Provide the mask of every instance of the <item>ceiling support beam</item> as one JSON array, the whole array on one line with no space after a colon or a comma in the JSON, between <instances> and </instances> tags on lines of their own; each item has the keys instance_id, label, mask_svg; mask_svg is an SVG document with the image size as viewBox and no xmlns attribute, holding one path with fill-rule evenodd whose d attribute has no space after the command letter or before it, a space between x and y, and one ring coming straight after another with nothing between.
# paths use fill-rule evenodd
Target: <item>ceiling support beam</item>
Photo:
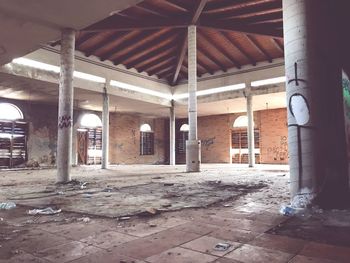
<instances>
[{"instance_id":1,"label":"ceiling support beam","mask_svg":"<svg viewBox=\"0 0 350 263\"><path fill-rule=\"evenodd\" d=\"M202 56L207 57L207 59L208 59L218 66L222 71L226 72L227 70L227 69L216 57L211 55L207 52L204 50L198 45L197 48L199 52L197 53L201 53Z\"/></svg>"},{"instance_id":2,"label":"ceiling support beam","mask_svg":"<svg viewBox=\"0 0 350 263\"><path fill-rule=\"evenodd\" d=\"M248 59L253 66L256 66L256 61L246 52L242 46L237 43L229 36L228 32L225 32L217 31L220 36L221 36L229 43L235 48Z\"/></svg>"},{"instance_id":3,"label":"ceiling support beam","mask_svg":"<svg viewBox=\"0 0 350 263\"><path fill-rule=\"evenodd\" d=\"M150 69L147 73L150 75L152 75L156 74L156 73L161 71L165 68L172 66L173 66L175 58L176 57L171 57L165 60L164 60L151 68Z\"/></svg>"},{"instance_id":4,"label":"ceiling support beam","mask_svg":"<svg viewBox=\"0 0 350 263\"><path fill-rule=\"evenodd\" d=\"M151 61L138 68L137 67L138 72L148 71L150 69L161 64L165 61L168 61L174 59L175 55L174 57L173 54L168 54L165 56L159 57L158 59Z\"/></svg>"},{"instance_id":5,"label":"ceiling support beam","mask_svg":"<svg viewBox=\"0 0 350 263\"><path fill-rule=\"evenodd\" d=\"M187 50L187 30L186 30L183 37L182 45L181 45L179 54L180 54L178 61L177 60L174 76L172 82L173 85L175 85L177 81L180 70L183 63L184 58ZM191 21L190 25L191 24L196 24L208 0L200 0L194 11L193 9Z\"/></svg>"},{"instance_id":6,"label":"ceiling support beam","mask_svg":"<svg viewBox=\"0 0 350 263\"><path fill-rule=\"evenodd\" d=\"M231 53L228 52L223 48L219 45L219 43L216 44L211 41L206 35L205 32L199 31L198 29L198 35L204 39L207 43L207 44L212 46L214 48L220 53L224 54L224 55L233 65L239 69L241 68L241 66L239 62L233 57Z\"/></svg>"},{"instance_id":7,"label":"ceiling support beam","mask_svg":"<svg viewBox=\"0 0 350 263\"><path fill-rule=\"evenodd\" d=\"M175 46L174 48L171 42L175 39L171 39L171 41L167 41L163 43L160 47L155 47L155 49L151 50L147 50L141 54L136 54L130 58L132 60L125 64L128 69L133 68L142 63L146 61L152 61L154 57L156 58L166 53L169 53L175 50Z\"/></svg>"},{"instance_id":8,"label":"ceiling support beam","mask_svg":"<svg viewBox=\"0 0 350 263\"><path fill-rule=\"evenodd\" d=\"M262 54L263 54L270 63L272 62L272 58L269 53L265 50L255 38L249 35L246 35L246 37L253 46Z\"/></svg>"},{"instance_id":9,"label":"ceiling support beam","mask_svg":"<svg viewBox=\"0 0 350 263\"><path fill-rule=\"evenodd\" d=\"M117 65L122 63L128 59L132 56L138 53L148 49L164 41L168 38L173 36L175 32L173 32L168 29L162 29L164 30L153 33L146 37L141 41L134 43L128 47L128 51L126 54L119 56L115 59L113 59L113 63Z\"/></svg>"},{"instance_id":10,"label":"ceiling support beam","mask_svg":"<svg viewBox=\"0 0 350 263\"><path fill-rule=\"evenodd\" d=\"M273 43L275 47L283 54L284 54L284 46L279 42L280 41L274 38L271 38L272 45Z\"/></svg>"}]
</instances>

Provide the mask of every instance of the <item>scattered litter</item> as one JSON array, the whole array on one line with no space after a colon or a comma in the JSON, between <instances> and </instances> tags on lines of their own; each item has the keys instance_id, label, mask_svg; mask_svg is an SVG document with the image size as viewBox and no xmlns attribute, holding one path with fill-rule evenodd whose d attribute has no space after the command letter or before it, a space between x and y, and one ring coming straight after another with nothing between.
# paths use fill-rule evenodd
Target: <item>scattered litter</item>
<instances>
[{"instance_id":1,"label":"scattered litter","mask_svg":"<svg viewBox=\"0 0 350 263\"><path fill-rule=\"evenodd\" d=\"M85 223L89 223L91 221L89 217L83 217L81 218L77 218L78 221L81 221Z\"/></svg>"},{"instance_id":2,"label":"scattered litter","mask_svg":"<svg viewBox=\"0 0 350 263\"><path fill-rule=\"evenodd\" d=\"M2 202L4 203L0 203L0 210L8 210L12 209L16 207L16 204L13 202Z\"/></svg>"},{"instance_id":3,"label":"scattered litter","mask_svg":"<svg viewBox=\"0 0 350 263\"><path fill-rule=\"evenodd\" d=\"M164 183L164 186L173 186L175 184L173 183Z\"/></svg>"},{"instance_id":4,"label":"scattered litter","mask_svg":"<svg viewBox=\"0 0 350 263\"><path fill-rule=\"evenodd\" d=\"M162 179L163 177L158 176L157 177L153 177L150 179Z\"/></svg>"},{"instance_id":5,"label":"scattered litter","mask_svg":"<svg viewBox=\"0 0 350 263\"><path fill-rule=\"evenodd\" d=\"M80 185L80 189L85 189L87 184L87 182L85 182Z\"/></svg>"},{"instance_id":6,"label":"scattered litter","mask_svg":"<svg viewBox=\"0 0 350 263\"><path fill-rule=\"evenodd\" d=\"M62 191L57 192L58 195L64 195L64 192Z\"/></svg>"},{"instance_id":7,"label":"scattered litter","mask_svg":"<svg viewBox=\"0 0 350 263\"><path fill-rule=\"evenodd\" d=\"M163 204L162 207L167 208L167 207L171 207L173 205L169 204Z\"/></svg>"},{"instance_id":8,"label":"scattered litter","mask_svg":"<svg viewBox=\"0 0 350 263\"><path fill-rule=\"evenodd\" d=\"M152 223L148 225L150 226L148 227L157 227L157 224Z\"/></svg>"},{"instance_id":9,"label":"scattered litter","mask_svg":"<svg viewBox=\"0 0 350 263\"><path fill-rule=\"evenodd\" d=\"M214 248L215 251L227 251L232 245L228 243L217 243Z\"/></svg>"},{"instance_id":10,"label":"scattered litter","mask_svg":"<svg viewBox=\"0 0 350 263\"><path fill-rule=\"evenodd\" d=\"M158 210L154 208L147 208L145 209L147 213L148 212L150 214L154 215L158 213Z\"/></svg>"},{"instance_id":11,"label":"scattered litter","mask_svg":"<svg viewBox=\"0 0 350 263\"><path fill-rule=\"evenodd\" d=\"M124 217L120 217L119 220L125 221L123 220L128 220L132 217L126 216L122 216Z\"/></svg>"},{"instance_id":12,"label":"scattered litter","mask_svg":"<svg viewBox=\"0 0 350 263\"><path fill-rule=\"evenodd\" d=\"M0 221L3 221L5 219L1 218L0 217Z\"/></svg>"},{"instance_id":13,"label":"scattered litter","mask_svg":"<svg viewBox=\"0 0 350 263\"><path fill-rule=\"evenodd\" d=\"M232 207L234 205L230 204L225 204L222 206L227 207Z\"/></svg>"},{"instance_id":14,"label":"scattered litter","mask_svg":"<svg viewBox=\"0 0 350 263\"><path fill-rule=\"evenodd\" d=\"M287 216L291 216L295 214L296 213L296 209L292 208L294 207L288 206L283 205L280 210L280 213L283 215Z\"/></svg>"},{"instance_id":15,"label":"scattered litter","mask_svg":"<svg viewBox=\"0 0 350 263\"><path fill-rule=\"evenodd\" d=\"M49 207L42 209L37 209L29 210L28 213L30 215L53 215L61 212L61 209L55 210L53 208Z\"/></svg>"}]
</instances>

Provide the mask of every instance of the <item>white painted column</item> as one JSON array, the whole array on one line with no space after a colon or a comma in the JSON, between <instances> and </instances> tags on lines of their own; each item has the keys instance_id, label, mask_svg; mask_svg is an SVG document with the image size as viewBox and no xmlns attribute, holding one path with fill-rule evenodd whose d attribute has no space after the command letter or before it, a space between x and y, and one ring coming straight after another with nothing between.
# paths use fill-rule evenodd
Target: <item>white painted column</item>
<instances>
[{"instance_id":1,"label":"white painted column","mask_svg":"<svg viewBox=\"0 0 350 263\"><path fill-rule=\"evenodd\" d=\"M73 108L73 97L74 93L73 86L74 59L75 39L75 33L73 29L63 29L61 37L60 71L59 92L58 119L57 155L57 182L65 183L71 181L70 171L71 167L72 145Z\"/></svg>"},{"instance_id":2,"label":"white painted column","mask_svg":"<svg viewBox=\"0 0 350 263\"><path fill-rule=\"evenodd\" d=\"M247 112L248 124L247 128L248 142L248 161L249 167L254 167L255 163L255 151L254 132L254 115L252 106L252 102L253 98L250 91L250 87L249 86L246 90L246 94Z\"/></svg>"},{"instance_id":3,"label":"white painted column","mask_svg":"<svg viewBox=\"0 0 350 263\"><path fill-rule=\"evenodd\" d=\"M175 137L176 132L175 129L175 109L174 102L173 99L171 103L172 105L170 108L170 121L169 119L170 124L169 128L170 130L170 141L169 139L170 144L169 151L170 149L169 156L169 164L174 166L176 163L176 159L175 142L176 138Z\"/></svg>"},{"instance_id":4,"label":"white painted column","mask_svg":"<svg viewBox=\"0 0 350 263\"><path fill-rule=\"evenodd\" d=\"M189 130L189 138L186 142L186 168L187 172L199 172L200 170L201 155L200 152L201 147L197 135L197 94L196 96L197 88L197 56L196 33L196 25L192 25L188 27L188 91L189 95L188 102L188 108Z\"/></svg>"},{"instance_id":5,"label":"white painted column","mask_svg":"<svg viewBox=\"0 0 350 263\"><path fill-rule=\"evenodd\" d=\"M109 144L109 97L108 93L107 88L109 85L109 80L106 80L106 83L104 89L103 98L103 102L102 123L102 156L101 167L102 169L106 169L108 168Z\"/></svg>"},{"instance_id":6,"label":"white painted column","mask_svg":"<svg viewBox=\"0 0 350 263\"><path fill-rule=\"evenodd\" d=\"M295 0L283 0L284 41L285 45L285 64L288 119L288 138L291 190L293 205L302 206L306 203L316 203L322 206L334 207L344 200L348 185L345 134L343 111L343 101L341 85L341 69L336 60L337 44L334 36L336 32L334 24L335 15L330 9L335 1Z\"/></svg>"}]
</instances>

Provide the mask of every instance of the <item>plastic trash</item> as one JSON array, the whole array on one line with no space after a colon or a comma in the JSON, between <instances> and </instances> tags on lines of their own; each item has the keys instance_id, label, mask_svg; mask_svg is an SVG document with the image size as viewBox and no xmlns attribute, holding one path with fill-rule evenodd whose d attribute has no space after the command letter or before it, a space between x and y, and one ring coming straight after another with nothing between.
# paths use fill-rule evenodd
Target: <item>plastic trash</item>
<instances>
[{"instance_id":1,"label":"plastic trash","mask_svg":"<svg viewBox=\"0 0 350 263\"><path fill-rule=\"evenodd\" d=\"M232 245L228 243L217 243L214 248L214 250L219 251L227 251Z\"/></svg>"},{"instance_id":2,"label":"plastic trash","mask_svg":"<svg viewBox=\"0 0 350 263\"><path fill-rule=\"evenodd\" d=\"M2 202L4 203L0 203L0 210L8 210L12 209L16 207L16 204L13 202Z\"/></svg>"},{"instance_id":3,"label":"plastic trash","mask_svg":"<svg viewBox=\"0 0 350 263\"><path fill-rule=\"evenodd\" d=\"M53 215L61 212L61 209L55 210L53 208L49 207L42 209L37 209L29 210L28 213L30 215Z\"/></svg>"},{"instance_id":4,"label":"plastic trash","mask_svg":"<svg viewBox=\"0 0 350 263\"><path fill-rule=\"evenodd\" d=\"M291 216L295 214L296 213L296 209L292 208L294 207L288 206L282 206L280 210L280 213L283 215L287 216Z\"/></svg>"}]
</instances>

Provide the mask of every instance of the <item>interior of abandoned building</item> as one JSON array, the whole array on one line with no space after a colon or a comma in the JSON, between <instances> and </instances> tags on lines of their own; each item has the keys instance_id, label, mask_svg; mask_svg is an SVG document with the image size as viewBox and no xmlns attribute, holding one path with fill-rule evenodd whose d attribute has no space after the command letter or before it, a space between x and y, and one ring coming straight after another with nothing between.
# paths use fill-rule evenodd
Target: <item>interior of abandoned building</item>
<instances>
[{"instance_id":1,"label":"interior of abandoned building","mask_svg":"<svg viewBox=\"0 0 350 263\"><path fill-rule=\"evenodd\" d=\"M255 263L264 262L321 263L350 262L350 50L350 37L347 18L350 4L347 0L77 0L43 1L1 0L0 8L0 262L18 262L189 263Z\"/></svg>"}]
</instances>

